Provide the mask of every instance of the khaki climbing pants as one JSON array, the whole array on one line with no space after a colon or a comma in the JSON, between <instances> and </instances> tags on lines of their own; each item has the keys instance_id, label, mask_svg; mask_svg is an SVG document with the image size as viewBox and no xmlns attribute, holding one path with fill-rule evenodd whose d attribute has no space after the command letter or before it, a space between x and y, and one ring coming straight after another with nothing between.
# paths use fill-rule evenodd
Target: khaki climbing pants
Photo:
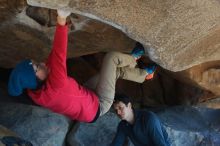
<instances>
[{"instance_id":1,"label":"khaki climbing pants","mask_svg":"<svg viewBox=\"0 0 220 146\"><path fill-rule=\"evenodd\" d=\"M141 83L145 81L145 76L146 78L147 73L144 69L136 68L136 63L135 59L131 55L118 52L108 52L104 58L100 74L95 91L99 97L100 103L100 116L104 115L105 113L109 111L110 108L113 103L115 94L115 88L117 79L120 78L124 79Z\"/></svg>"}]
</instances>

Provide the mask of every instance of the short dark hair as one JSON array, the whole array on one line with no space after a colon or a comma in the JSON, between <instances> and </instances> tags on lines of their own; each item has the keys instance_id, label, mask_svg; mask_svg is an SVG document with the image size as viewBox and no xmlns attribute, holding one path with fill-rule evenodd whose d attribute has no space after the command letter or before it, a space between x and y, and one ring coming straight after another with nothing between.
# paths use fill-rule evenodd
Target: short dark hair
<instances>
[{"instance_id":1,"label":"short dark hair","mask_svg":"<svg viewBox=\"0 0 220 146\"><path fill-rule=\"evenodd\" d=\"M126 105L128 105L129 102L132 103L131 99L126 95L124 94L115 94L114 103L115 104L119 102L122 102Z\"/></svg>"}]
</instances>

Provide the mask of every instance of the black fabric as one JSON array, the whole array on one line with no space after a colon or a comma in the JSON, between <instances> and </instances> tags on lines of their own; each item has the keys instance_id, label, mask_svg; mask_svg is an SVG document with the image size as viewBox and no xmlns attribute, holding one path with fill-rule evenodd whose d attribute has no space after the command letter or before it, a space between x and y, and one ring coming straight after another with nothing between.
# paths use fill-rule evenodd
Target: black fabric
<instances>
[{"instance_id":1,"label":"black fabric","mask_svg":"<svg viewBox=\"0 0 220 146\"><path fill-rule=\"evenodd\" d=\"M99 117L100 113L100 106L99 104L98 110L95 117L90 123L94 123Z\"/></svg>"}]
</instances>

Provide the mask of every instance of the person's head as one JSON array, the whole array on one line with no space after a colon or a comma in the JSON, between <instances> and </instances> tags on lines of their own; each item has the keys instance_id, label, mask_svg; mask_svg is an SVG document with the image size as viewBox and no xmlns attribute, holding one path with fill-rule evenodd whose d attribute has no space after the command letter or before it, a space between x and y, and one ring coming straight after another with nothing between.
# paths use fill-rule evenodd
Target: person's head
<instances>
[{"instance_id":1,"label":"person's head","mask_svg":"<svg viewBox=\"0 0 220 146\"><path fill-rule=\"evenodd\" d=\"M27 60L22 61L16 65L16 66L12 71L9 78L8 87L8 91L10 95L15 96L22 94L24 88L25 89L35 89L39 88L39 85L45 80L46 80L48 74L48 70L45 64L43 63L37 63L33 60L25 59Z\"/></svg>"},{"instance_id":2,"label":"person's head","mask_svg":"<svg viewBox=\"0 0 220 146\"><path fill-rule=\"evenodd\" d=\"M125 120L127 120L130 115L133 114L133 109L132 105L131 100L128 96L121 94L116 94L115 97L113 105L114 108L116 113L120 119Z\"/></svg>"},{"instance_id":3,"label":"person's head","mask_svg":"<svg viewBox=\"0 0 220 146\"><path fill-rule=\"evenodd\" d=\"M30 61L32 61L32 65L35 72L35 74L38 80L41 81L45 81L47 78L49 71L45 63L41 62L39 63L33 60Z\"/></svg>"}]
</instances>

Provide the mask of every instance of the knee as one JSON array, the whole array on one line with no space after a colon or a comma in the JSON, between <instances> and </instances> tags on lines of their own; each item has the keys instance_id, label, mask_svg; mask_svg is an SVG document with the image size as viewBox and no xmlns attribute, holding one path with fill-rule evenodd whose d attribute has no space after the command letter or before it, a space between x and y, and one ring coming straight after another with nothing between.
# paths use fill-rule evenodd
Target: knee
<instances>
[{"instance_id":1,"label":"knee","mask_svg":"<svg viewBox=\"0 0 220 146\"><path fill-rule=\"evenodd\" d=\"M106 58L113 58L117 57L120 53L121 52L112 51L110 53L109 51L106 55Z\"/></svg>"},{"instance_id":2,"label":"knee","mask_svg":"<svg viewBox=\"0 0 220 146\"><path fill-rule=\"evenodd\" d=\"M115 62L116 60L116 63L121 53L120 52L112 51L113 52L108 52L105 57L105 61L110 62L108 61L112 61Z\"/></svg>"}]
</instances>

